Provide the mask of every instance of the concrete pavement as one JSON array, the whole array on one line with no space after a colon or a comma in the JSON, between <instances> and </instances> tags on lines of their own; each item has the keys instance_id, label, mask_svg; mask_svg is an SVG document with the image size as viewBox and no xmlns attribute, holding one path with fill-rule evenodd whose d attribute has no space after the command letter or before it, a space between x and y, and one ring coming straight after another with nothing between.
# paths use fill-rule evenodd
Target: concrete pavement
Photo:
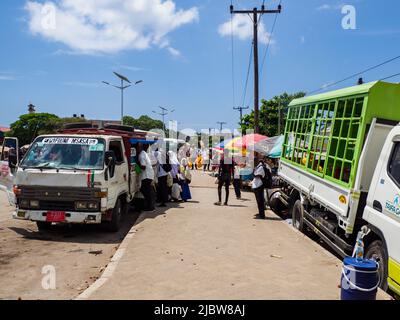
<instances>
[{"instance_id":1,"label":"concrete pavement","mask_svg":"<svg viewBox=\"0 0 400 320\"><path fill-rule=\"evenodd\" d=\"M98 299L338 299L340 291L339 286L342 262L308 238L293 229L284 221L269 211L267 220L256 220L252 217L257 211L253 193L243 193L245 200L237 201L231 189L231 200L228 207L217 207L213 205L216 199L216 187L213 183L214 179L203 173L194 173L192 188L193 201L169 207L167 211L141 215L125 241L122 248L104 277L100 278L81 298ZM382 293L379 298L388 298Z\"/></svg>"}]
</instances>

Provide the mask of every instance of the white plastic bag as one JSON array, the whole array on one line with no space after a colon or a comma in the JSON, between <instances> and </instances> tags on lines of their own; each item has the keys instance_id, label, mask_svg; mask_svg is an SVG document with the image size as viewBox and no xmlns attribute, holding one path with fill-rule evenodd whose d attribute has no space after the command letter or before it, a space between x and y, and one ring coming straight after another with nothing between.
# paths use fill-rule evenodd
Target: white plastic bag
<instances>
[{"instance_id":1,"label":"white plastic bag","mask_svg":"<svg viewBox=\"0 0 400 320\"><path fill-rule=\"evenodd\" d=\"M174 183L172 187L172 193L171 195L174 200L179 200L181 192L182 191L180 185L178 183Z\"/></svg>"},{"instance_id":2,"label":"white plastic bag","mask_svg":"<svg viewBox=\"0 0 400 320\"><path fill-rule=\"evenodd\" d=\"M167 175L167 185L169 188L173 186L173 179L171 174L169 172Z\"/></svg>"}]
</instances>

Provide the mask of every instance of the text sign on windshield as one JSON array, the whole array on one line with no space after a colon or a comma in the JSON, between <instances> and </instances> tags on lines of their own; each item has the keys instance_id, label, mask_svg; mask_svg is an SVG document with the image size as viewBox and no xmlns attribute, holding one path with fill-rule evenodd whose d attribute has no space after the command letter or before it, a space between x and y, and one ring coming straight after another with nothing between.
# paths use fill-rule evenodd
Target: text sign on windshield
<instances>
[{"instance_id":1,"label":"text sign on windshield","mask_svg":"<svg viewBox=\"0 0 400 320\"><path fill-rule=\"evenodd\" d=\"M55 137L51 137L49 138L44 138L42 141L43 144L66 144L83 145L87 145L91 146L99 144L97 139L85 138L81 138Z\"/></svg>"}]
</instances>

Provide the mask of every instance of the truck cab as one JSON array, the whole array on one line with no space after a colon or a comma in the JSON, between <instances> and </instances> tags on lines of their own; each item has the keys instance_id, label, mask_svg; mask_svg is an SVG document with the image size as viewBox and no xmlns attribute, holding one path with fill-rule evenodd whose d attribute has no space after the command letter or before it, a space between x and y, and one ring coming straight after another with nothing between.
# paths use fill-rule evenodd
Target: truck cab
<instances>
[{"instance_id":1,"label":"truck cab","mask_svg":"<svg viewBox=\"0 0 400 320\"><path fill-rule=\"evenodd\" d=\"M368 223L370 228L374 231L374 235L370 242L367 252L367 257L375 259L382 262L385 268L384 273L387 277L388 282L387 286L400 297L400 125L396 125L390 132L384 142L372 179L363 215L363 219Z\"/></svg>"},{"instance_id":2,"label":"truck cab","mask_svg":"<svg viewBox=\"0 0 400 320\"><path fill-rule=\"evenodd\" d=\"M72 223L95 224L104 223L110 231L118 231L120 224L121 216L128 210L129 204L140 187L140 182L131 158L131 145L130 140L136 137L132 128L130 132L116 128L101 129L95 128L77 128L71 127L57 134L40 136L35 139L20 162L17 155L1 162L2 170L8 173L0 178L0 182L7 191L16 206L13 218L35 221L40 229L47 229L54 223ZM6 146L3 146L3 154Z\"/></svg>"}]
</instances>

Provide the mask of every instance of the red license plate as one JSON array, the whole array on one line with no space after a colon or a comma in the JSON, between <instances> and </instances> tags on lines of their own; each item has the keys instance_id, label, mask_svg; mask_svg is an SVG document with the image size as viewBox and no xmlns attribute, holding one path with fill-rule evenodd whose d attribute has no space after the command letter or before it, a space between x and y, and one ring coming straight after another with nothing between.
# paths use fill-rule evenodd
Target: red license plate
<instances>
[{"instance_id":1,"label":"red license plate","mask_svg":"<svg viewBox=\"0 0 400 320\"><path fill-rule=\"evenodd\" d=\"M49 222L64 222L65 220L65 212L61 211L48 211L46 215L46 221Z\"/></svg>"}]
</instances>

